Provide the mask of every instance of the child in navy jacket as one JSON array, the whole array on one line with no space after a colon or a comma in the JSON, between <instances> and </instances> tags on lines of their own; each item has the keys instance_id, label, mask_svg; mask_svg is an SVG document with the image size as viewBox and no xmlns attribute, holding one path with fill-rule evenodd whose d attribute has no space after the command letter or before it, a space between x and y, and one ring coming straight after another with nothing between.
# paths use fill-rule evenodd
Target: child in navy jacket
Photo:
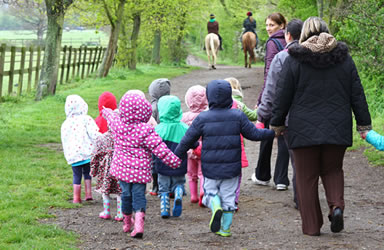
<instances>
[{"instance_id":1,"label":"child in navy jacket","mask_svg":"<svg viewBox=\"0 0 384 250\"><path fill-rule=\"evenodd\" d=\"M161 218L168 218L170 215L170 193L174 193L174 203L171 216L178 217L182 214L182 198L185 192L185 175L187 172L187 159L183 160L179 168L173 169L168 166L155 156L153 161L157 174L158 172L158 177L159 191L161 200L160 204L161 208ZM180 100L176 96L166 95L159 99L158 104L157 103L160 123L156 126L155 130L166 144L168 148L174 151L189 127L185 123L181 122L182 112Z\"/></svg>"},{"instance_id":2,"label":"child in navy jacket","mask_svg":"<svg viewBox=\"0 0 384 250\"><path fill-rule=\"evenodd\" d=\"M209 105L209 110L201 112L195 119L180 142L175 151L176 156L185 158L187 151L195 146L194 144L202 136L202 147L201 154L202 170L204 178L204 191L203 204L212 209L212 216L210 222L210 230L222 236L231 236L230 227L232 223L233 213L236 208L235 204L236 190L239 177L241 173L241 140L240 135L247 139L256 141L270 139L274 137L274 131L266 129L257 129L254 125L243 112L237 109L231 109L232 105L232 89L228 81L222 80L214 80L209 83L206 89L207 97Z\"/></svg>"}]
</instances>

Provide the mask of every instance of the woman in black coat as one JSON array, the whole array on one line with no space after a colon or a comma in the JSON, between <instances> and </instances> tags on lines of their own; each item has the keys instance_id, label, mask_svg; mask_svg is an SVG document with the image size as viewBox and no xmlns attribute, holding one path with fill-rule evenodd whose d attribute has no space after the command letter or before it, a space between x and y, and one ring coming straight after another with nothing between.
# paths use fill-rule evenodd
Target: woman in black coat
<instances>
[{"instance_id":1,"label":"woman in black coat","mask_svg":"<svg viewBox=\"0 0 384 250\"><path fill-rule=\"evenodd\" d=\"M342 166L346 148L352 145L352 111L357 124L357 129L361 134L371 128L371 120L363 88L354 63L345 44L337 41L329 32L327 25L320 17L310 17L304 22L299 45L289 48L289 55L285 61L281 77L277 82L277 93L273 110L273 116L270 123L276 134L287 133L288 137L288 147L292 149L296 165L296 176L298 196L302 221L302 229L304 234L318 236L323 223L323 219L318 196L318 182L320 177L324 187L329 209L329 217L332 232L340 232L344 227L343 217L344 205L344 176ZM285 118L289 112L288 128L284 127Z\"/></svg>"}]
</instances>

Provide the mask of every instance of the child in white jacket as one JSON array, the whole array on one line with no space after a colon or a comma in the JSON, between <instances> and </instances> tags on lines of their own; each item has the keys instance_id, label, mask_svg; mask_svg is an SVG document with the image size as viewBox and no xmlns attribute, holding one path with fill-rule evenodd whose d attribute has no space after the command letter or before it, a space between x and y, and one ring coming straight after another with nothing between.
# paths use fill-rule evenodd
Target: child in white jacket
<instances>
[{"instance_id":1,"label":"child in white jacket","mask_svg":"<svg viewBox=\"0 0 384 250\"><path fill-rule=\"evenodd\" d=\"M92 200L91 184L90 167L90 162L94 146L94 141L100 136L99 129L94 120L87 114L88 110L88 105L79 95L69 95L66 99L65 108L66 118L61 127L61 137L64 154L68 164L72 165L73 175L73 203L81 203L81 182L82 176L84 176L85 188L85 200Z\"/></svg>"}]
</instances>

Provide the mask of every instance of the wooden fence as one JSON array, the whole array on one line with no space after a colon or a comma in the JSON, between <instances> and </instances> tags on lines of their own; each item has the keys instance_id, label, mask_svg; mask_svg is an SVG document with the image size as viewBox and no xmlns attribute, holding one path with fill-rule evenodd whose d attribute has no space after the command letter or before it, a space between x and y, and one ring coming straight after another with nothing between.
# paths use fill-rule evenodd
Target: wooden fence
<instances>
[{"instance_id":1,"label":"wooden fence","mask_svg":"<svg viewBox=\"0 0 384 250\"><path fill-rule=\"evenodd\" d=\"M4 95L20 95L25 91L29 92L36 89L39 81L41 67L42 65L44 53L44 48L36 47L23 47L7 46L6 44L2 44L0 48L0 97ZM58 77L58 84L64 84L77 77L82 79L97 70L98 67L102 60L105 50L103 47L86 47L74 48L71 46L64 46L61 50ZM18 90L13 90L15 86Z\"/></svg>"}]
</instances>

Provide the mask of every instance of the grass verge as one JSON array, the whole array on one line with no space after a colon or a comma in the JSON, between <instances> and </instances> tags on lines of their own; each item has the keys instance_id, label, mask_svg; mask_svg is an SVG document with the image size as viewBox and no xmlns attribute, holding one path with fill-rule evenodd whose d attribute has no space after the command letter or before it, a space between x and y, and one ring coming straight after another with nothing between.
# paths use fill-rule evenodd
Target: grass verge
<instances>
[{"instance_id":1,"label":"grass verge","mask_svg":"<svg viewBox=\"0 0 384 250\"><path fill-rule=\"evenodd\" d=\"M117 69L112 70L107 78L99 79L88 79L65 85L58 86L56 95L47 98L40 102L34 102L32 96L26 96L18 98L10 98L5 102L0 104L0 192L2 196L0 203L0 249L68 249L75 248L79 242L76 234L62 230L54 225L41 224L40 220L55 217L48 212L52 208L72 208L79 205L71 204L72 192L72 173L71 168L66 162L62 152L58 149L61 143L60 136L60 126L65 119L64 106L66 96L70 94L77 94L83 97L88 104L89 110L88 114L95 118L98 114L97 104L99 95L105 91L110 91L119 99L128 89L139 89L145 92L152 81L157 78L171 78L188 72L193 68L182 68L163 66L150 66L140 65L136 71Z\"/></svg>"}]
</instances>

